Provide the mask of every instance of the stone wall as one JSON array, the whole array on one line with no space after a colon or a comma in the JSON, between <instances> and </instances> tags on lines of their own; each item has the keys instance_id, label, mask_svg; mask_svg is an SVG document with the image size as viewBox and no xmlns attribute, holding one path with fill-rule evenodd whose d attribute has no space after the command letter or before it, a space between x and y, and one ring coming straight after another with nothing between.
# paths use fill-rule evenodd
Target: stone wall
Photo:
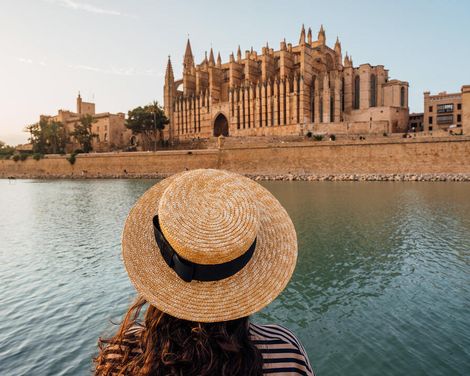
<instances>
[{"instance_id":1,"label":"stone wall","mask_svg":"<svg viewBox=\"0 0 470 376\"><path fill-rule=\"evenodd\" d=\"M222 168L246 174L272 175L277 174L411 174L470 174L470 137L456 136L439 139L400 139L362 142L358 141L321 141L295 142L276 145L272 145L186 151L180 150L170 151L122 153L100 153L77 156L75 164L71 165L64 156L50 156L38 161L29 158L24 161L0 160L0 177L129 177L166 175L187 169L204 168Z\"/></svg>"}]
</instances>

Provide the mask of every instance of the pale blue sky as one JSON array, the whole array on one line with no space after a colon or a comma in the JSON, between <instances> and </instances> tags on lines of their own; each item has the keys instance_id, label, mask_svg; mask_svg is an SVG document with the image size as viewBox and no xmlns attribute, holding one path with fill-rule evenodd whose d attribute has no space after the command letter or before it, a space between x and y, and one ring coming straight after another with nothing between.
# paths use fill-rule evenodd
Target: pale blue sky
<instances>
[{"instance_id":1,"label":"pale blue sky","mask_svg":"<svg viewBox=\"0 0 470 376\"><path fill-rule=\"evenodd\" d=\"M302 23L312 27L315 36L321 24L325 27L328 45L333 45L338 34L344 50L352 54L355 66L362 63L383 64L390 70L390 77L410 81L410 111L422 111L424 90L458 92L463 84L470 84L470 1L463 0L393 1L386 0L326 1L225 1L89 0L0 0L0 139L12 144L26 141L27 135L22 131L25 125L36 122L40 114L55 114L59 108L74 110L76 93L80 90L85 101L94 99L98 111L123 112L156 99L162 101L163 79L167 56L171 55L176 76L180 76L182 59L188 32L197 63L212 46L216 52L220 50L224 62L240 43L242 50L252 47L259 52L267 42L277 50L283 37L296 45Z\"/></svg>"}]
</instances>

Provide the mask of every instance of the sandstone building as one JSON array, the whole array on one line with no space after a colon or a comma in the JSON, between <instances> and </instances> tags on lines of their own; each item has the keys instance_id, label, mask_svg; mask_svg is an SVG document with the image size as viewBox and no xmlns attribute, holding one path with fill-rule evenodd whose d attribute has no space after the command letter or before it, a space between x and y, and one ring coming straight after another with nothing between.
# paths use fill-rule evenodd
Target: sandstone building
<instances>
[{"instance_id":1,"label":"sandstone building","mask_svg":"<svg viewBox=\"0 0 470 376\"><path fill-rule=\"evenodd\" d=\"M414 132L418 132L423 131L424 113L411 113L409 116L408 131Z\"/></svg>"},{"instance_id":2,"label":"sandstone building","mask_svg":"<svg viewBox=\"0 0 470 376\"><path fill-rule=\"evenodd\" d=\"M70 134L74 129L76 125L80 122L80 118L85 115L91 115L94 120L92 127L92 132L98 136L93 139L92 147L93 151L102 152L111 151L117 149L121 149L129 145L132 135L130 130L125 127L125 113L112 114L108 112L102 113L96 113L95 108L95 103L88 102L84 102L79 93L76 100L76 112L65 110L59 110L57 115L51 116L45 115L41 115L40 119L48 119L61 122L65 126L69 141L66 146L67 153L80 148L80 146L74 138Z\"/></svg>"},{"instance_id":3,"label":"sandstone building","mask_svg":"<svg viewBox=\"0 0 470 376\"><path fill-rule=\"evenodd\" d=\"M436 95L431 95L429 91L424 93L424 131L429 132L441 130L447 131L456 128L462 128L462 93L448 93L444 91Z\"/></svg>"},{"instance_id":4,"label":"sandstone building","mask_svg":"<svg viewBox=\"0 0 470 376\"><path fill-rule=\"evenodd\" d=\"M382 65L372 66L368 64L354 66L352 56L343 57L341 42L337 39L333 49L326 45L326 32L322 26L315 41L310 28L307 32L302 28L298 44L294 46L284 40L277 51L266 45L260 55L252 49L245 52L243 57L239 46L236 56L231 54L228 62L223 63L219 53L216 59L212 48L200 64L196 64L188 39L183 62L183 78L175 79L170 58L167 64L164 89L164 109L170 121L168 128L170 141L216 136L301 135L309 131L318 133L354 134L404 132L408 125L408 82L389 79L388 70Z\"/></svg>"}]
</instances>

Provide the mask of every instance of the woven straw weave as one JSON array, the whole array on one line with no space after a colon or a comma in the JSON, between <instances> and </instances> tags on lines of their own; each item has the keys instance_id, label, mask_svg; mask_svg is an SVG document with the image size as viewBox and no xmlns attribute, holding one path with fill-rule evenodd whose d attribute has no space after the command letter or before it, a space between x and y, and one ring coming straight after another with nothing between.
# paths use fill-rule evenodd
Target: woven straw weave
<instances>
[{"instance_id":1,"label":"woven straw weave","mask_svg":"<svg viewBox=\"0 0 470 376\"><path fill-rule=\"evenodd\" d=\"M297 257L297 240L295 230L289 215L274 196L266 189L257 183L243 176L223 170L200 169L179 173L163 180L152 187L139 199L128 215L122 235L122 247L124 263L130 278L138 292L157 308L173 316L191 321L208 322L226 321L249 315L265 307L285 288L294 270ZM163 260L154 238L152 223L152 217L158 213L163 234L181 257L200 264L219 264L235 259L246 251L256 237L256 248L251 259L245 267L234 275L222 280L210 282L184 282Z\"/></svg>"}]
</instances>

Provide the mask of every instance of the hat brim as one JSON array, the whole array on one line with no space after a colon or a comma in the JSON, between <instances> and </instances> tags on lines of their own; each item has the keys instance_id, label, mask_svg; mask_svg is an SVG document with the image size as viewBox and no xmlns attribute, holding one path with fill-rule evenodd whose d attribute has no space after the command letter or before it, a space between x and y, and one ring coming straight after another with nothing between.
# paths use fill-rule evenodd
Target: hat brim
<instances>
[{"instance_id":1,"label":"hat brim","mask_svg":"<svg viewBox=\"0 0 470 376\"><path fill-rule=\"evenodd\" d=\"M198 322L217 322L231 320L250 315L260 310L276 298L286 286L295 268L297 257L297 239L294 226L288 214L276 198L266 189L259 184L248 178L240 176L250 188L257 199L260 220L256 248L251 259L244 268L232 276L222 280L210 282L193 281L188 283L182 280L165 262L155 241L152 220L157 211L160 198L169 184L183 172L169 177L159 182L144 193L131 210L126 220L122 236L122 251L124 263L130 279L137 291L152 305L164 312L178 318Z\"/></svg>"}]
</instances>

